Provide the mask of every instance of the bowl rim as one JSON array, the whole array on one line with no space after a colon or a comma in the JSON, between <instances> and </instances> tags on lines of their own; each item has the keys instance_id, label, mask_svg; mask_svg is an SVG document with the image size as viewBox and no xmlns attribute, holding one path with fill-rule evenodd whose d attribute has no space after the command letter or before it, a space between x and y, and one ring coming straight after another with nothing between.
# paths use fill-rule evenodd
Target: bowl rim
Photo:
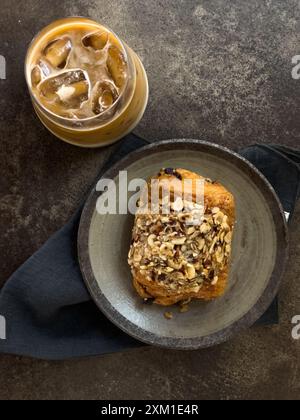
<instances>
[{"instance_id":1,"label":"bowl rim","mask_svg":"<svg viewBox=\"0 0 300 420\"><path fill-rule=\"evenodd\" d=\"M124 316L118 312L108 300L101 290L94 275L89 254L89 236L91 220L94 213L96 202L100 194L94 186L84 206L78 230L78 258L84 281L93 299L98 307L110 321L130 336L144 343L165 348L181 350L193 350L210 347L219 344L228 340L238 333L252 326L267 310L278 293L285 267L288 259L289 245L288 228L283 208L275 191L269 182L257 168L243 157L231 150L223 146L202 140L188 139L172 139L155 142L142 147L130 153L100 175L98 179L102 177L114 179L119 172L145 156L158 151L191 150L206 152L222 157L234 164L238 164L240 169L249 176L262 193L268 205L273 218L277 241L275 264L267 286L252 308L242 317L223 329L206 336L189 338L166 337L147 331L131 322Z\"/></svg>"}]
</instances>

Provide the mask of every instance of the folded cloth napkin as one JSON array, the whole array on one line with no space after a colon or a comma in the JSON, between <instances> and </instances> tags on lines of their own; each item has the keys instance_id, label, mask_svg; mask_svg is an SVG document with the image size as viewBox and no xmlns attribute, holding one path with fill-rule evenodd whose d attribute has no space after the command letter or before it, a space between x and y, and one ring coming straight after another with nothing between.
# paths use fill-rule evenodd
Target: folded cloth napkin
<instances>
[{"instance_id":1,"label":"folded cloth napkin","mask_svg":"<svg viewBox=\"0 0 300 420\"><path fill-rule=\"evenodd\" d=\"M92 356L124 350L142 345L110 323L93 302L83 282L77 259L77 234L82 206L64 227L49 239L47 243L15 272L2 289L0 296L0 352L54 360L66 359L75 357ZM299 194L300 178L300 151L288 149L280 146L269 146L255 145L241 151L240 154L253 163L268 179L275 189L287 213L292 214ZM144 146L148 142L130 134L122 142L120 146L101 173L125 155L138 148ZM277 300L259 322L265 324L278 322ZM6 322L6 329L4 329L4 318Z\"/></svg>"}]
</instances>

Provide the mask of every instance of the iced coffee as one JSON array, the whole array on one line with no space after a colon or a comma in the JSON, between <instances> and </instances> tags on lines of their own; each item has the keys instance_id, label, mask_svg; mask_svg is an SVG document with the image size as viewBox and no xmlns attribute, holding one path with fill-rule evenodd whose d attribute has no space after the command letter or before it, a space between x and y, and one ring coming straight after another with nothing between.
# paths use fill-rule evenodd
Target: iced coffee
<instances>
[{"instance_id":1,"label":"iced coffee","mask_svg":"<svg viewBox=\"0 0 300 420\"><path fill-rule=\"evenodd\" d=\"M26 77L33 103L38 116L45 126L55 135L61 139L70 143L85 147L96 147L110 144L120 139L133 130L143 116L148 100L148 82L144 68L138 56L109 29L93 21L82 18L68 18L53 23L43 30L34 40L29 48L26 60Z\"/></svg>"}]
</instances>

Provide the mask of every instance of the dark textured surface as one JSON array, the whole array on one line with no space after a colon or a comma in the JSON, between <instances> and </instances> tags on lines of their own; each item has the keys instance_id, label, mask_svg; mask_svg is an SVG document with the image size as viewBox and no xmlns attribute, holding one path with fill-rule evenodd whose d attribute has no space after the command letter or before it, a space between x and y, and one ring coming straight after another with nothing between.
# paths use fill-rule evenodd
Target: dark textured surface
<instances>
[{"instance_id":1,"label":"dark textured surface","mask_svg":"<svg viewBox=\"0 0 300 420\"><path fill-rule=\"evenodd\" d=\"M52 1L46 8L46 0L29 0L25 2L2 0L0 15L0 53L7 59L7 81L1 81L0 112L1 151L0 162L0 253L1 263L0 284L56 230L69 217L111 150L80 150L59 142L42 127L33 113L23 77L23 62L27 45L37 30L56 18L71 15L85 15L101 21L114 29L139 53L145 64L150 80L150 103L145 116L136 133L153 140L180 137L201 137L235 149L256 142L280 142L286 145L300 146L299 102L300 82L291 78L292 57L300 53L300 6L298 0L209 1L165 0ZM299 237L300 207L292 225L290 262L280 295L281 325L270 328L257 328L241 335L230 342L210 350L183 353L149 348L94 359L59 363L49 363L7 356L0 356L0 398L269 398L300 398L300 343L291 339L291 318L300 312L300 258Z\"/></svg>"}]
</instances>

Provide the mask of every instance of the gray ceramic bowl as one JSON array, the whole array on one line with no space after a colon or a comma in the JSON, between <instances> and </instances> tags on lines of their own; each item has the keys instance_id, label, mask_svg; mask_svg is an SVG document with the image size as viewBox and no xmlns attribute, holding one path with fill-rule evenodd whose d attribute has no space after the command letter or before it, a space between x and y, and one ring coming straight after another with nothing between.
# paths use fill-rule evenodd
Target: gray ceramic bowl
<instances>
[{"instance_id":1,"label":"gray ceramic bowl","mask_svg":"<svg viewBox=\"0 0 300 420\"><path fill-rule=\"evenodd\" d=\"M228 287L225 296L210 303L198 301L191 303L189 312L180 315L176 306L170 309L173 313L173 319L167 320L164 316L166 308L155 305L145 305L133 288L131 275L127 262L127 256L131 239L131 232L134 220L133 215L98 215L95 207L99 194L94 190L87 201L82 217L79 232L79 257L82 273L91 295L102 312L115 324L124 331L137 339L149 344L178 349L194 349L212 346L228 339L241 330L251 326L268 308L278 291L287 258L288 243L287 230L284 214L275 192L263 176L250 164L238 155L225 148L205 142L193 140L171 140L153 144L130 154L107 172L103 177L118 180L118 172L127 169L129 182L132 178L147 178L155 174L163 167L178 167L185 168L220 182L235 195L237 210L237 224L234 237L232 265Z\"/></svg>"}]
</instances>

